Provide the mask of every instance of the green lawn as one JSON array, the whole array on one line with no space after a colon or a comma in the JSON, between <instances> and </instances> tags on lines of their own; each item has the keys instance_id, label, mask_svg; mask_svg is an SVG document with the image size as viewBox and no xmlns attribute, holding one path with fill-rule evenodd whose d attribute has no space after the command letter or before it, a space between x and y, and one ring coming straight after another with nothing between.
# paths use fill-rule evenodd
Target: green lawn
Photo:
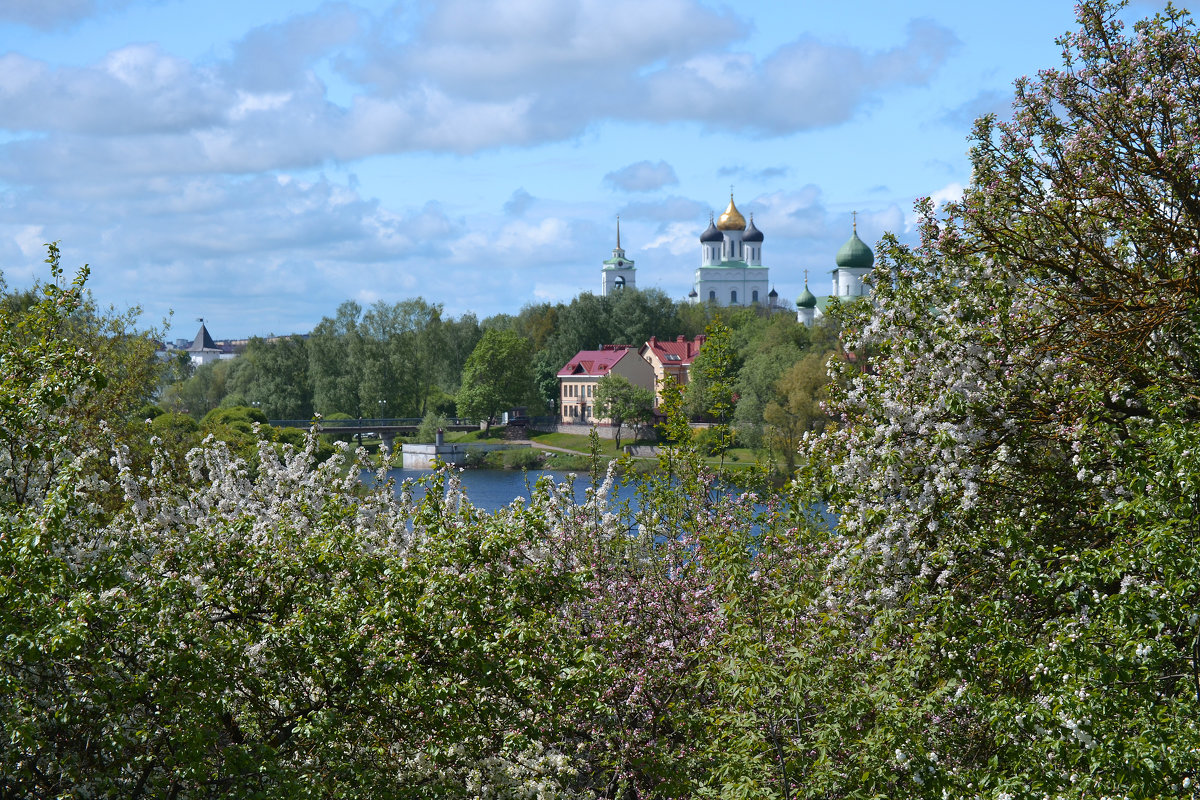
<instances>
[{"instance_id":1,"label":"green lawn","mask_svg":"<svg viewBox=\"0 0 1200 800\"><path fill-rule=\"evenodd\" d=\"M532 432L530 437L535 443L576 450L585 453L590 452L589 436L582 435ZM725 462L727 466L747 466L755 463L756 455L753 450L745 448L734 448L727 452ZM602 438L600 440L601 455L611 457L620 455L616 448L614 440ZM623 438L622 445L629 444L655 444L647 440L635 440ZM721 463L721 458L705 459L706 463L717 465Z\"/></svg>"},{"instance_id":2,"label":"green lawn","mask_svg":"<svg viewBox=\"0 0 1200 800\"><path fill-rule=\"evenodd\" d=\"M569 449L585 454L591 453L589 437L585 435L531 431L529 438L536 444ZM504 442L502 426L495 426L485 438L483 431L448 432L445 440L453 442ZM727 452L725 459L725 466L738 468L753 465L757 457L753 450L745 448L734 448ZM599 438L600 455L605 458L613 458L621 455L612 439ZM636 440L630 437L622 437L622 446L629 444L655 444L647 440ZM721 463L721 458L707 458L704 463L716 466Z\"/></svg>"}]
</instances>

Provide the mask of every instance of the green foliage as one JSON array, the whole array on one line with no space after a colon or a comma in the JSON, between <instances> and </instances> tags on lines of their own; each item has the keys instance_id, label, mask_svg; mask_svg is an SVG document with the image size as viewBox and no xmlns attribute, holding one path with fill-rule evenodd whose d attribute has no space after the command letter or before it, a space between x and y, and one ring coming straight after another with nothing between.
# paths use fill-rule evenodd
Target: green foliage
<instances>
[{"instance_id":1,"label":"green foliage","mask_svg":"<svg viewBox=\"0 0 1200 800\"><path fill-rule=\"evenodd\" d=\"M314 407L312 392L312 383L309 376L310 357L306 340L299 336L289 336L268 341L257 337L253 338L236 360L238 369L230 381L230 390L241 398L239 405L252 405L261 409L267 418L279 420L303 420L312 418Z\"/></svg>"},{"instance_id":2,"label":"green foliage","mask_svg":"<svg viewBox=\"0 0 1200 800\"><path fill-rule=\"evenodd\" d=\"M107 338L79 336L84 274L65 288L51 248L52 285L0 305L0 419L7 451L0 541L0 797L470 797L1063 798L1195 796L1200 764L1200 555L1196 552L1200 465L1200 315L1196 254L1200 249L1200 107L1193 100L1200 34L1176 9L1123 33L1108 2L1080 5L1081 32L1064 40L1066 66L1020 83L1014 121L978 126L972 186L939 220L924 203L918 248L882 242L871 300L837 307L847 352L830 360L836 327L801 332L745 314L709 327L713 353L700 363L697 397L716 398L729 418L737 360L756 366L737 377L765 406L770 431L808 430L797 482L775 492L737 492L702 465L675 382L663 387L663 446L632 507L615 501L616 469L600 473L601 440L591 437L593 475L579 502L570 488L539 482L530 500L484 515L464 497L452 471L437 473L420 503L384 481L359 482L366 465L343 454L317 466L313 438L285 456L257 440L253 464L212 439L181 460L164 445L140 458L146 423L116 429L102 457L75 452L75 442L102 439L93 411L141 409L131 393L104 403ZM502 374L503 342L530 360L518 324L552 341L549 306L489 328L470 359ZM198 436L194 418L169 411L149 423L160 439ZM253 409L220 409L204 423L243 434ZM840 520L832 533L815 524L804 491L827 499ZM465 370L464 399L485 378ZM839 424L820 427L824 396Z\"/></svg>"},{"instance_id":3,"label":"green foliage","mask_svg":"<svg viewBox=\"0 0 1200 800\"><path fill-rule=\"evenodd\" d=\"M247 432L252 431L252 425L257 424L266 425L268 421L267 417L260 409L244 406L238 407L225 407L214 410L205 415L201 422L201 426L208 427L219 425L242 425Z\"/></svg>"},{"instance_id":4,"label":"green foliage","mask_svg":"<svg viewBox=\"0 0 1200 800\"><path fill-rule=\"evenodd\" d=\"M466 417L484 420L488 431L499 413L507 407L515 407L532 398L534 390L532 373L530 367L530 348L528 340L508 331L487 330L468 360L463 371L462 383L457 400L458 412Z\"/></svg>"},{"instance_id":5,"label":"green foliage","mask_svg":"<svg viewBox=\"0 0 1200 800\"><path fill-rule=\"evenodd\" d=\"M745 446L761 448L770 443L770 439L764 438L764 418L768 404L777 398L777 386L781 376L802 358L809 345L809 331L791 315L777 314L770 317L756 320L756 324L745 326L735 333L742 365L738 373L736 388L738 398L735 405L734 418L738 436Z\"/></svg>"},{"instance_id":6,"label":"green foliage","mask_svg":"<svg viewBox=\"0 0 1200 800\"><path fill-rule=\"evenodd\" d=\"M157 385L159 368L152 333L139 333L132 327L139 311L134 308L123 314L98 312L84 288L89 269L84 266L70 283L65 285L57 244L48 244L49 282L4 299L0 311L0 509L38 501L50 482L75 454L106 446L111 435L143 429L145 417L137 417L137 410L148 402Z\"/></svg>"},{"instance_id":7,"label":"green foliage","mask_svg":"<svg viewBox=\"0 0 1200 800\"><path fill-rule=\"evenodd\" d=\"M723 323L718 314L705 330L705 341L691 368L691 380L686 389L687 406L692 416L715 420L715 426L710 429L720 442L719 450L722 454L732 446L733 433L730 423L737 399L736 386L738 370L738 357L733 345L733 330Z\"/></svg>"},{"instance_id":8,"label":"green foliage","mask_svg":"<svg viewBox=\"0 0 1200 800\"><path fill-rule=\"evenodd\" d=\"M413 442L418 443L435 443L438 430L444 430L447 426L447 419L443 416L432 411L427 413L418 427L413 438Z\"/></svg>"},{"instance_id":9,"label":"green foliage","mask_svg":"<svg viewBox=\"0 0 1200 800\"><path fill-rule=\"evenodd\" d=\"M169 386L163 393L162 404L171 411L188 414L199 420L210 411L220 406L221 402L229 392L229 380L231 371L237 369L237 359L215 361L195 367L190 376L181 382Z\"/></svg>"},{"instance_id":10,"label":"green foliage","mask_svg":"<svg viewBox=\"0 0 1200 800\"><path fill-rule=\"evenodd\" d=\"M825 366L830 356L828 352L815 351L810 353L783 374L773 388L772 395L765 408L764 418L768 425L768 437L772 450L784 456L788 476L795 472L797 454L802 437L809 432L819 432L828 421L821 404L827 399L830 380Z\"/></svg>"},{"instance_id":11,"label":"green foliage","mask_svg":"<svg viewBox=\"0 0 1200 800\"><path fill-rule=\"evenodd\" d=\"M658 425L660 436L665 442L676 447L691 446L692 436L685 408L683 391L679 384L673 377L668 375L663 381L659 391L661 396L659 410L666 420Z\"/></svg>"},{"instance_id":12,"label":"green foliage","mask_svg":"<svg viewBox=\"0 0 1200 800\"><path fill-rule=\"evenodd\" d=\"M733 343L733 331L717 315L705 330L705 341L691 368L691 380L687 387L686 394L689 413L694 417L709 417L723 424L731 418L735 402L736 384L739 362Z\"/></svg>"},{"instance_id":13,"label":"green foliage","mask_svg":"<svg viewBox=\"0 0 1200 800\"><path fill-rule=\"evenodd\" d=\"M635 424L649 421L652 417L655 397L652 390L635 385L625 376L618 374L608 374L597 381L594 403L594 415L599 418L606 418L616 427L615 444L620 449L622 426L627 422Z\"/></svg>"},{"instance_id":14,"label":"green foliage","mask_svg":"<svg viewBox=\"0 0 1200 800\"><path fill-rule=\"evenodd\" d=\"M141 406L133 415L134 419L142 419L151 420L165 413L162 408L154 404L147 403Z\"/></svg>"},{"instance_id":15,"label":"green foliage","mask_svg":"<svg viewBox=\"0 0 1200 800\"><path fill-rule=\"evenodd\" d=\"M523 470L536 469L541 466L542 458L541 451L528 447L510 449L503 451L503 465L505 469L514 469Z\"/></svg>"},{"instance_id":16,"label":"green foliage","mask_svg":"<svg viewBox=\"0 0 1200 800\"><path fill-rule=\"evenodd\" d=\"M698 452L702 455L710 458L719 456L737 444L732 436L726 432L709 427L697 430L693 437L693 442Z\"/></svg>"},{"instance_id":17,"label":"green foliage","mask_svg":"<svg viewBox=\"0 0 1200 800\"><path fill-rule=\"evenodd\" d=\"M1175 8L1126 32L1116 18L1121 6L1097 0L1077 7L1081 31L1062 38L1064 65L1018 81L1013 120L977 122L972 152L973 184L939 218L923 203L920 245L910 249L887 237L879 248L872 301L839 309L852 361L832 362L841 379L830 388L834 415L843 422L806 448L805 478L825 493L842 519L824 592L838 647L816 680L833 712L807 745L821 755L803 782L816 795L1127 797L1194 796L1199 757L1194 507L1200 420L1197 294L1179 290L1196 282L1200 116L1193 101L1200 37L1192 20Z\"/></svg>"}]
</instances>

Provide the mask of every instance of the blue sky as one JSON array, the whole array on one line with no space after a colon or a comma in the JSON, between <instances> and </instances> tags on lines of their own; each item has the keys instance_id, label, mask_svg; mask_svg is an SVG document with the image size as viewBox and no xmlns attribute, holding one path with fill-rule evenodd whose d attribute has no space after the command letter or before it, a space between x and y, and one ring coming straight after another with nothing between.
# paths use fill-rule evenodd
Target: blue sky
<instances>
[{"instance_id":1,"label":"blue sky","mask_svg":"<svg viewBox=\"0 0 1200 800\"><path fill-rule=\"evenodd\" d=\"M967 140L973 117L990 110L1007 117L1013 79L1061 63L1055 37L1074 27L1072 3L1047 0L1005 2L705 2L701 0L459 0L319 2L300 0L5 0L0 5L0 267L11 289L45 276L43 242L59 240L68 268L90 262L92 292L104 305L142 306L148 326L173 313L171 335L191 337L201 316L217 338L307 331L344 300L395 302L415 295L443 304L447 314L515 312L528 302L568 300L582 291L598 291L600 262L611 255L617 214L627 255L636 260L638 287L656 287L681 300L688 292L709 213L723 211L730 192L765 235L763 258L782 297L798 296L807 269L814 292L828 291L828 271L857 211L859 234L872 245L886 230L909 239L915 197L952 198L969 179ZM1145 16L1164 4L1133 2L1125 17Z\"/></svg>"}]
</instances>

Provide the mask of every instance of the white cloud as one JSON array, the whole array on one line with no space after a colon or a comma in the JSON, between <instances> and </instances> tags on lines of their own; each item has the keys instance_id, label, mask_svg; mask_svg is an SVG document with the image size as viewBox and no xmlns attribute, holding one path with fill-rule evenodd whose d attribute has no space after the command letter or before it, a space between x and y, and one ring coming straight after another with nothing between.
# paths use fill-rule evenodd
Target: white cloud
<instances>
[{"instance_id":1,"label":"white cloud","mask_svg":"<svg viewBox=\"0 0 1200 800\"><path fill-rule=\"evenodd\" d=\"M965 187L959 182L952 182L931 193L929 197L935 210L938 211L947 203L961 200ZM904 231L909 232L914 231L920 221L912 210L908 210L904 215Z\"/></svg>"},{"instance_id":2,"label":"white cloud","mask_svg":"<svg viewBox=\"0 0 1200 800\"><path fill-rule=\"evenodd\" d=\"M637 219L659 221L687 220L691 224L696 224L704 219L705 214L710 210L709 205L684 197L673 195L657 201L628 203L619 212L623 218L632 220Z\"/></svg>"},{"instance_id":3,"label":"white cloud","mask_svg":"<svg viewBox=\"0 0 1200 800\"><path fill-rule=\"evenodd\" d=\"M39 256L45 253L46 238L43 225L25 225L16 230L12 235L13 239L24 256L31 257Z\"/></svg>"},{"instance_id":4,"label":"white cloud","mask_svg":"<svg viewBox=\"0 0 1200 800\"><path fill-rule=\"evenodd\" d=\"M765 237L815 238L828 235L828 212L824 205L820 189L812 185L807 185L798 190L773 192L754 199L753 204L758 210L755 216L756 226L763 232Z\"/></svg>"},{"instance_id":5,"label":"white cloud","mask_svg":"<svg viewBox=\"0 0 1200 800\"><path fill-rule=\"evenodd\" d=\"M669 185L677 185L679 181L673 167L663 159L655 163L644 161L637 162L606 174L604 180L611 187L628 192L646 192L655 191Z\"/></svg>"},{"instance_id":6,"label":"white cloud","mask_svg":"<svg viewBox=\"0 0 1200 800\"><path fill-rule=\"evenodd\" d=\"M292 17L281 23L261 26L250 31L234 46L233 58L224 66L224 74L231 85L256 93L276 93L286 91L307 81L307 75L315 63L353 43L362 35L364 23L362 12L342 3L323 5L317 11Z\"/></svg>"},{"instance_id":7,"label":"white cloud","mask_svg":"<svg viewBox=\"0 0 1200 800\"><path fill-rule=\"evenodd\" d=\"M699 236L703 229L698 229L694 223L677 222L669 224L653 239L645 245L645 249L649 251L660 249L665 250L673 256L683 256L689 254L694 254L698 257L700 251ZM697 266L699 262L690 266Z\"/></svg>"},{"instance_id":8,"label":"white cloud","mask_svg":"<svg viewBox=\"0 0 1200 800\"><path fill-rule=\"evenodd\" d=\"M5 0L0 5L0 21L11 21L41 30L48 30L69 26L89 17L126 6L131 0L60 0Z\"/></svg>"},{"instance_id":9,"label":"white cloud","mask_svg":"<svg viewBox=\"0 0 1200 800\"><path fill-rule=\"evenodd\" d=\"M577 0L450 0L429 5L405 38L390 37L387 25L340 4L253 30L234 45L230 60L199 66L142 43L116 49L89 67L58 67L13 52L0 58L0 128L25 137L0 148L0 177L16 183L109 181L120 175L235 173L312 167L382 154L420 151L461 153L571 139L606 121L692 122L713 129L773 136L843 122L886 89L925 82L955 44L951 34L929 22L912 23L902 43L877 54L802 37L759 59L732 48L748 29L740 19L691 0ZM612 173L610 183L630 191L647 191L677 182L673 169L662 161ZM317 66L330 67L347 82L345 103L334 102Z\"/></svg>"},{"instance_id":10,"label":"white cloud","mask_svg":"<svg viewBox=\"0 0 1200 800\"><path fill-rule=\"evenodd\" d=\"M648 96L641 115L656 120L694 120L711 128L774 135L836 124L848 120L861 105L875 99L884 89L925 84L958 43L950 31L925 20L910 24L904 44L874 55L849 46L829 45L807 36L783 46L758 63L742 53L704 53L682 64L650 73L646 81ZM755 114L731 113L731 109L755 108Z\"/></svg>"}]
</instances>

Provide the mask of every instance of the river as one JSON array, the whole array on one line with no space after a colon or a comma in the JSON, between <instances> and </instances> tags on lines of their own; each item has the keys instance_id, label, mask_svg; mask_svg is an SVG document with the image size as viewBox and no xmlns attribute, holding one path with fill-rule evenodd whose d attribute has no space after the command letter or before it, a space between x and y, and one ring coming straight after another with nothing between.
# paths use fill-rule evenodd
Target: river
<instances>
[{"instance_id":1,"label":"river","mask_svg":"<svg viewBox=\"0 0 1200 800\"><path fill-rule=\"evenodd\" d=\"M519 498L527 500L530 496L530 490L541 477L548 476L558 483L564 483L573 477L576 500L583 501L586 488L590 486L589 474L550 470L531 470L527 472L515 470L468 469L458 473L466 495L473 505L483 510L494 511ZM415 483L434 474L432 470L396 468L388 471L388 475L399 485L403 481L409 480ZM617 487L617 500L635 499L636 487L620 482ZM424 493L424 487L419 485L413 496L420 498Z\"/></svg>"},{"instance_id":2,"label":"river","mask_svg":"<svg viewBox=\"0 0 1200 800\"><path fill-rule=\"evenodd\" d=\"M574 488L576 500L582 502L585 498L585 493L590 484L590 478L587 472L578 473L550 470L532 470L525 472L515 470L467 469L458 473L466 494L471 503L482 510L493 511L507 505L517 498L529 499L530 490L541 476L550 476L555 482L562 483L574 478ZM431 477L433 470L399 469L389 470L388 474L398 485L405 480L412 481L417 487L413 496L418 499L424 495L424 487L419 484L420 479ZM615 501L629 501L631 510L637 508L637 484L617 481ZM825 510L822 503L817 512L819 517L828 528L836 525L836 519ZM364 480L370 480L370 473L364 475Z\"/></svg>"}]
</instances>

